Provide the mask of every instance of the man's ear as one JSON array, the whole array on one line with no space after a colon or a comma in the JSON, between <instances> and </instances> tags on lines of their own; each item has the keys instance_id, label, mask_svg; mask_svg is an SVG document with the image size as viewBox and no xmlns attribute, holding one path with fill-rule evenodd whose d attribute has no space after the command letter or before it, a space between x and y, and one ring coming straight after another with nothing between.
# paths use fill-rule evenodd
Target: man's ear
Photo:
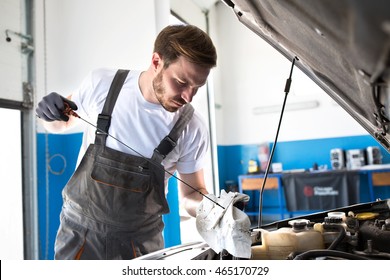
<instances>
[{"instance_id":1,"label":"man's ear","mask_svg":"<svg viewBox=\"0 0 390 280\"><path fill-rule=\"evenodd\" d=\"M158 69L162 68L163 64L163 59L162 61L161 55L156 52L154 52L152 56L152 65L154 70L160 70Z\"/></svg>"}]
</instances>

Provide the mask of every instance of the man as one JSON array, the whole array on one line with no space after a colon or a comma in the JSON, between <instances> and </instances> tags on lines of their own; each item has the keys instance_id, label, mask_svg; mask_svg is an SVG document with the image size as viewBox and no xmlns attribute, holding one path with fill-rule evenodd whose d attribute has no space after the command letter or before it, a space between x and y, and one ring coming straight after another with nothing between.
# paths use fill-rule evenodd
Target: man
<instances>
[{"instance_id":1,"label":"man","mask_svg":"<svg viewBox=\"0 0 390 280\"><path fill-rule=\"evenodd\" d=\"M156 38L150 66L146 71L132 71L101 69L93 71L84 81L76 92L66 99L55 92L45 96L39 104L36 111L38 116L45 121L45 127L52 132L60 132L72 126L78 121L77 115L90 123L96 124L98 128L88 125L85 130L77 169L63 190L63 208L61 214L61 223L57 235L55 246L55 259L130 259L163 248L163 240L162 236L163 224L161 215L168 212L168 207L165 197L167 180L176 170L180 176L179 188L185 208L190 215L195 216L197 206L207 192L204 180L202 165L208 145L208 133L204 122L198 114L194 112L190 104L198 89L205 84L210 71L216 64L216 50L209 36L197 27L190 25L172 25L163 29Z\"/></svg>"}]
</instances>

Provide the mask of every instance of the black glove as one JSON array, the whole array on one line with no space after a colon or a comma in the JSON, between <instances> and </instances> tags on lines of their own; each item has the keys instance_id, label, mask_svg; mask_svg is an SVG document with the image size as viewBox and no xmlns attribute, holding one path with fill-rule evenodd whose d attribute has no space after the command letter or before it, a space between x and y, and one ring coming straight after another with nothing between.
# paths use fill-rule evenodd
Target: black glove
<instances>
[{"instance_id":1,"label":"black glove","mask_svg":"<svg viewBox=\"0 0 390 280\"><path fill-rule=\"evenodd\" d=\"M66 102L72 110L77 110L77 105L70 100L65 98L58 93L52 92L44 97L38 104L36 111L37 116L42 119L49 122L54 121L68 121L69 117L64 113L65 107Z\"/></svg>"}]
</instances>

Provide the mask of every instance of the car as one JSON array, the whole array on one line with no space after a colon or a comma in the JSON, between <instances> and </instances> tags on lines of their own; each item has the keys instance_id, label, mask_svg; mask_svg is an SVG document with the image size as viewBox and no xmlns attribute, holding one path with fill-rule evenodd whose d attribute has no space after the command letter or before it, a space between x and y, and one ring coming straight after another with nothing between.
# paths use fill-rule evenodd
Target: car
<instances>
[{"instance_id":1,"label":"car","mask_svg":"<svg viewBox=\"0 0 390 280\"><path fill-rule=\"evenodd\" d=\"M361 125L386 151L390 153L390 2L385 0L367 1L282 0L223 0L240 22L281 53L320 87ZM364 259L369 260L390 259L390 199L382 199L289 218L251 228L251 259L301 260L306 259ZM165 259L169 260L177 258L207 260L237 259L225 250L219 253L214 252L204 241L200 241L169 248L140 257L139 259Z\"/></svg>"}]
</instances>

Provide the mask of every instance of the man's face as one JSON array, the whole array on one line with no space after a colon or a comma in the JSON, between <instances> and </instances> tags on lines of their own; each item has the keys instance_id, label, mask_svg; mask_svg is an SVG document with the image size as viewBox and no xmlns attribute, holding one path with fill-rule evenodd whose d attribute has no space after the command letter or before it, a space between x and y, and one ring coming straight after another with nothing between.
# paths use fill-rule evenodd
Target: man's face
<instances>
[{"instance_id":1,"label":"man's face","mask_svg":"<svg viewBox=\"0 0 390 280\"><path fill-rule=\"evenodd\" d=\"M170 112L174 112L187 103L190 103L197 92L198 89L205 84L210 71L210 69L205 67L200 66L187 61L185 58L181 57L178 60L171 64L165 69L162 67L153 80L153 88L156 98L165 109Z\"/></svg>"}]
</instances>

